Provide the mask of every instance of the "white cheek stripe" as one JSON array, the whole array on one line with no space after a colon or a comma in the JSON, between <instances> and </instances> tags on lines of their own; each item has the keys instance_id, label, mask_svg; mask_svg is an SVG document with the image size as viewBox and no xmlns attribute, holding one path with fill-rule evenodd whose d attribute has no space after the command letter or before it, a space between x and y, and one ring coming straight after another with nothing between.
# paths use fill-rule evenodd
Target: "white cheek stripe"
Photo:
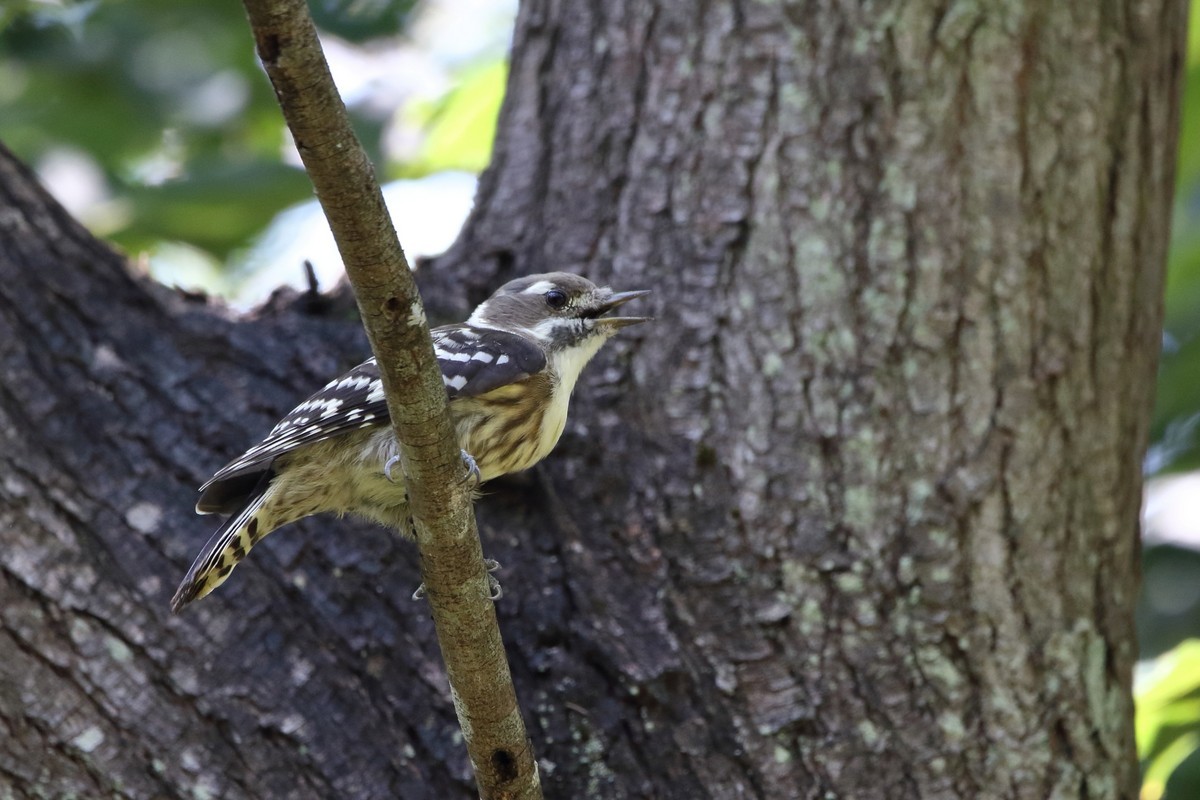
<instances>
[{"instance_id":1,"label":"white cheek stripe","mask_svg":"<svg viewBox=\"0 0 1200 800\"><path fill-rule=\"evenodd\" d=\"M566 329L581 335L589 325L585 320L574 318L560 318L550 317L539 322L531 328L524 329L532 336L542 341L550 341L556 329Z\"/></svg>"}]
</instances>

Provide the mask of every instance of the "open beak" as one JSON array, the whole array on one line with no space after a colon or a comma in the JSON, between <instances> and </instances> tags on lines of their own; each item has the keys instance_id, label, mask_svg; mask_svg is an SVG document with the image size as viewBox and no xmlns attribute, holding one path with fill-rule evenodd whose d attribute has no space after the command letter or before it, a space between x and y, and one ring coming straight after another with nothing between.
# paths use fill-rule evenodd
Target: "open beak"
<instances>
[{"instance_id":1,"label":"open beak","mask_svg":"<svg viewBox=\"0 0 1200 800\"><path fill-rule=\"evenodd\" d=\"M602 317L602 315L634 299L646 296L651 293L650 290L634 290L636 291L618 292L612 294L596 307L595 311L587 315L595 318L598 326L602 326L614 332L621 328L650 320L650 317Z\"/></svg>"}]
</instances>

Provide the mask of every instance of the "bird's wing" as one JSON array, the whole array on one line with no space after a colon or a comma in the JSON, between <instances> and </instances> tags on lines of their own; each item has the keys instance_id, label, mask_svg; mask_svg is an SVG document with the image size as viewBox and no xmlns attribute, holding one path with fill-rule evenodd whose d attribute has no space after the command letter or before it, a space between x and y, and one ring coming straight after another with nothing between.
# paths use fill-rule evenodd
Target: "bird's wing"
<instances>
[{"instance_id":1,"label":"bird's wing","mask_svg":"<svg viewBox=\"0 0 1200 800\"><path fill-rule=\"evenodd\" d=\"M542 348L528 338L501 330L465 325L451 325L437 328L433 332L435 350L450 399L477 396L506 385L518 382L542 370L546 364L546 358Z\"/></svg>"},{"instance_id":2,"label":"bird's wing","mask_svg":"<svg viewBox=\"0 0 1200 800\"><path fill-rule=\"evenodd\" d=\"M389 417L376 359L372 358L333 380L282 418L263 440L223 467L201 487L197 510L202 513L231 513L237 510L276 458L295 449L354 429L387 424ZM537 344L521 336L493 329L462 325L452 325L433 329L435 350L450 399L475 396L523 379L541 370L546 364L544 353Z\"/></svg>"},{"instance_id":3,"label":"bird's wing","mask_svg":"<svg viewBox=\"0 0 1200 800\"><path fill-rule=\"evenodd\" d=\"M278 422L265 438L219 470L199 489L202 493L196 509L202 513L230 513L240 507L242 500L276 458L299 447L354 429L387 423L388 415L383 389L375 359L371 358L331 382L294 408Z\"/></svg>"}]
</instances>

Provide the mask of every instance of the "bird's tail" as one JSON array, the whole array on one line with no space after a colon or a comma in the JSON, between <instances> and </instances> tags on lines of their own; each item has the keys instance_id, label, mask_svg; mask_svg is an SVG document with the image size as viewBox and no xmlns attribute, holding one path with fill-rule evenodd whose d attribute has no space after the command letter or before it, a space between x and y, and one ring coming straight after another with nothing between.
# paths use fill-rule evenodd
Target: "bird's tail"
<instances>
[{"instance_id":1,"label":"bird's tail","mask_svg":"<svg viewBox=\"0 0 1200 800\"><path fill-rule=\"evenodd\" d=\"M260 513L271 492L269 484L253 494L244 507L226 521L213 535L191 566L171 601L172 612L177 613L186 605L209 594L226 580L235 566L246 556L254 544L274 528Z\"/></svg>"}]
</instances>

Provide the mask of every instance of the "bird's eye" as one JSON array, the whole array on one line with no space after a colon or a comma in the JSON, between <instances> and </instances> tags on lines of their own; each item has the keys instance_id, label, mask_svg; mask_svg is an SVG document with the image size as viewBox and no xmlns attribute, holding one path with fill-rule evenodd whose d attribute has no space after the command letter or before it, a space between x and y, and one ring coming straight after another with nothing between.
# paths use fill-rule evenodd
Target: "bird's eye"
<instances>
[{"instance_id":1,"label":"bird's eye","mask_svg":"<svg viewBox=\"0 0 1200 800\"><path fill-rule=\"evenodd\" d=\"M560 309L566 305L568 300L566 293L558 289L551 289L545 293L544 297L547 303L551 308Z\"/></svg>"}]
</instances>

